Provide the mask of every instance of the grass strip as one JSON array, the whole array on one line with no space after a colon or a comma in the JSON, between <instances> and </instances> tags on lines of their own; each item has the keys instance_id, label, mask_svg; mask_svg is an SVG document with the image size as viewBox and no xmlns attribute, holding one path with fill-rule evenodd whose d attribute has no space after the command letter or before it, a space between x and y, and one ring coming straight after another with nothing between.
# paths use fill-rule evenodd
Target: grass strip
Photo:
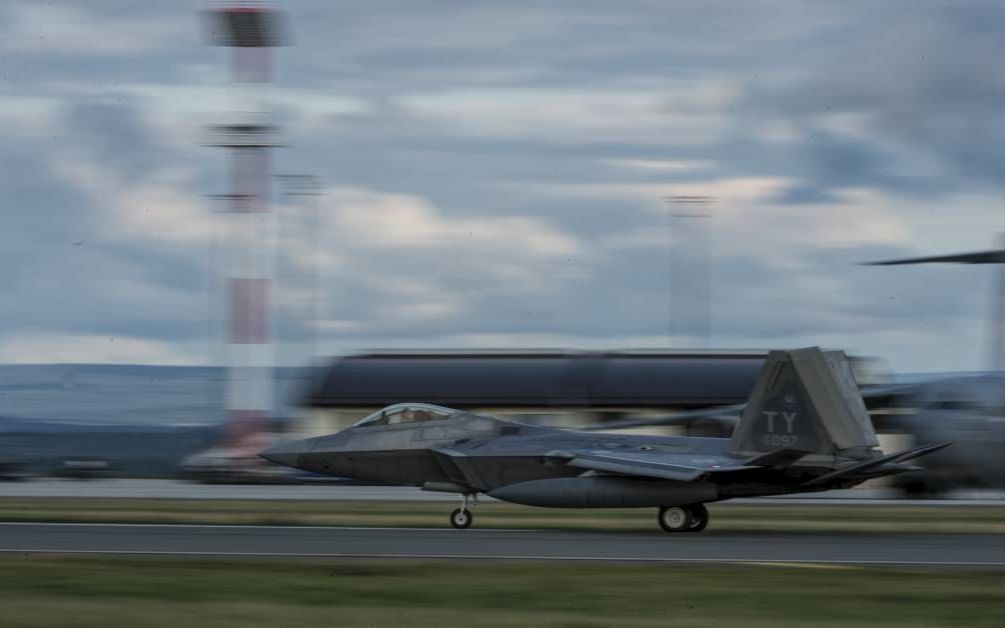
<instances>
[{"instance_id":1,"label":"grass strip","mask_svg":"<svg viewBox=\"0 0 1005 628\"><path fill-rule=\"evenodd\" d=\"M107 626L112 625L175 626L424 625L545 626L680 626L763 625L767 626L934 625L1005 626L1005 572L934 571L873 568L800 568L781 566L704 567L630 564L474 563L377 561L239 561L36 556L0 558L0 594L4 626Z\"/></svg>"}]
</instances>

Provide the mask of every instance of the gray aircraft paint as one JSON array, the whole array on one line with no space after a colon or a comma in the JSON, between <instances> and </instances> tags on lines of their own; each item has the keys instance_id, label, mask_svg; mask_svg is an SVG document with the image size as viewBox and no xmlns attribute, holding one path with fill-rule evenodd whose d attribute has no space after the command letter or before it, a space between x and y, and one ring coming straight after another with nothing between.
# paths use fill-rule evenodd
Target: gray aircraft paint
<instances>
[{"instance_id":1,"label":"gray aircraft paint","mask_svg":"<svg viewBox=\"0 0 1005 628\"><path fill-rule=\"evenodd\" d=\"M733 439L630 435L543 428L422 404L399 404L388 408L339 433L280 445L261 454L274 462L319 473L468 494L485 493L508 502L551 507L633 507L686 505L744 496L767 495L850 487L867 479L906 470L897 455L881 461L867 414L842 354L810 349L771 352ZM852 467L872 459L876 464L856 472ZM813 480L826 475L828 482L812 484ZM795 438L776 442L774 436Z\"/></svg>"},{"instance_id":2,"label":"gray aircraft paint","mask_svg":"<svg viewBox=\"0 0 1005 628\"><path fill-rule=\"evenodd\" d=\"M738 455L750 455L786 448L826 455L842 454L852 458L867 457L878 442L866 409L844 352L821 352L812 348L788 352L773 352L758 379L751 396L752 402L745 407L732 437L729 452Z\"/></svg>"}]
</instances>

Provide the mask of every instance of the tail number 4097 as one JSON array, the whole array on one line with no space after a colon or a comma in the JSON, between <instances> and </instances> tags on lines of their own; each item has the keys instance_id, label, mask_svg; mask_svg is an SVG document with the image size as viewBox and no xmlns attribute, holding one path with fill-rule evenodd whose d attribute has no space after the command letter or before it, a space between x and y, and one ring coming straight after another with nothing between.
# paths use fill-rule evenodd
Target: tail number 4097
<instances>
[{"instance_id":1,"label":"tail number 4097","mask_svg":"<svg viewBox=\"0 0 1005 628\"><path fill-rule=\"evenodd\" d=\"M771 411L761 411L767 422L767 433L761 436L761 441L763 445L774 447L793 447L798 441L798 436L794 434L794 423L797 416L797 412Z\"/></svg>"}]
</instances>

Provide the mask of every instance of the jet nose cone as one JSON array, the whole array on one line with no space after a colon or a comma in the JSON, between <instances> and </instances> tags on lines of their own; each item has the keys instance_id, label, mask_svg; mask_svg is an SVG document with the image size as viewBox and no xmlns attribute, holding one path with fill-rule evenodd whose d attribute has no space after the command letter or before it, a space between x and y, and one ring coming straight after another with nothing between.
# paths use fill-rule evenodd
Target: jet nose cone
<instances>
[{"instance_id":1,"label":"jet nose cone","mask_svg":"<svg viewBox=\"0 0 1005 628\"><path fill-rule=\"evenodd\" d=\"M298 467L301 455L305 453L306 449L302 441L296 441L294 442L282 443L269 448L259 453L258 455L268 461L278 464L291 467Z\"/></svg>"}]
</instances>

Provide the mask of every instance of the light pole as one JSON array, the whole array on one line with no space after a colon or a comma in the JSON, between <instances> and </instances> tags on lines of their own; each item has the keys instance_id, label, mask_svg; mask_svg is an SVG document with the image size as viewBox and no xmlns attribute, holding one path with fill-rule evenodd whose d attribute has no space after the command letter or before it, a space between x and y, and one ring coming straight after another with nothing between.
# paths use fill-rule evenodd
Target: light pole
<instances>
[{"instance_id":1,"label":"light pole","mask_svg":"<svg viewBox=\"0 0 1005 628\"><path fill-rule=\"evenodd\" d=\"M671 340L687 335L694 337L701 349L709 346L711 332L710 291L710 233L711 215L708 210L715 200L713 196L697 195L675 195L662 197L670 209L670 232L672 238L670 256L670 311L669 332Z\"/></svg>"}]
</instances>

